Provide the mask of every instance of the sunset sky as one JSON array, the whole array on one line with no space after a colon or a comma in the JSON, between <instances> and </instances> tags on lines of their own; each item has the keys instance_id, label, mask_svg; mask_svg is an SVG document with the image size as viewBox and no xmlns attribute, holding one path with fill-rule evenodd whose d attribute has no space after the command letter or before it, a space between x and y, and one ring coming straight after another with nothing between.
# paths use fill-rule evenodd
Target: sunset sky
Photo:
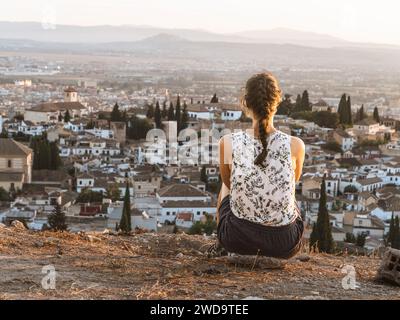
<instances>
[{"instance_id":1,"label":"sunset sky","mask_svg":"<svg viewBox=\"0 0 400 320\"><path fill-rule=\"evenodd\" d=\"M281 0L277 1L261 0L203 0L199 1L179 0L65 0L15 0L2 3L2 8L0 12L0 21L41 21L49 15L53 17L57 24L90 25L100 25L104 24L115 25L127 24L136 25L147 25L171 28L187 28L202 29L222 33L227 33L247 30L266 29L281 27L328 34L352 41L400 44L400 1L396 0Z\"/></svg>"}]
</instances>

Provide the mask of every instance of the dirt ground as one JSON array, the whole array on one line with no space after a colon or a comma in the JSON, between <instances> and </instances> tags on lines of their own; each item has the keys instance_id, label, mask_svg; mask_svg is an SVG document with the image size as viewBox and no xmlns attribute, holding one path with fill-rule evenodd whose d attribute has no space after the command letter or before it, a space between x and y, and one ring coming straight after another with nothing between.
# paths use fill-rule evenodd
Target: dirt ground
<instances>
[{"instance_id":1,"label":"dirt ground","mask_svg":"<svg viewBox=\"0 0 400 320\"><path fill-rule=\"evenodd\" d=\"M335 256L311 253L304 253L297 257L285 262L283 267L268 269L257 264L245 265L219 258L209 259L204 252L214 240L200 236L156 234L138 234L131 236L120 236L100 233L80 234L46 232L42 233L3 227L0 231L0 299L242 299L250 297L269 299L400 299L400 288L374 280L376 272L380 264L380 258L345 256ZM343 289L342 280L346 275L341 272L344 265L354 266L356 273L356 287L353 291ZM41 269L49 265L54 266L56 273L55 290L45 290L42 286L43 273Z\"/></svg>"}]
</instances>

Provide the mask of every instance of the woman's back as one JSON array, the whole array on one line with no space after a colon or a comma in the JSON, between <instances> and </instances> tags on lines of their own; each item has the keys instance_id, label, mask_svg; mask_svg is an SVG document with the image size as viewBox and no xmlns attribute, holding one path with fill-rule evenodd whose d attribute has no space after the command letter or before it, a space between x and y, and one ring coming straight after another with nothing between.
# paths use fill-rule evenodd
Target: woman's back
<instances>
[{"instance_id":1,"label":"woman's back","mask_svg":"<svg viewBox=\"0 0 400 320\"><path fill-rule=\"evenodd\" d=\"M256 165L253 160L262 152L263 147L260 140L245 132L240 132L232 134L231 138L232 146L232 162L230 200L232 212L238 217L254 222L272 226L281 226L291 224L298 216L298 211L296 210L295 189L295 172L293 166L291 151L291 137L280 131L274 131L267 136L268 152L262 166Z\"/></svg>"}]
</instances>

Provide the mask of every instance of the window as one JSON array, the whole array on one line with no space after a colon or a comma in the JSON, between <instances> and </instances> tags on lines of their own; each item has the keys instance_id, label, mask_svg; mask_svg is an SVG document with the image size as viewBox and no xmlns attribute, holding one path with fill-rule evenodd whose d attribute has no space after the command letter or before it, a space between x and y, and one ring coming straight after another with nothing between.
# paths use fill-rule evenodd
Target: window
<instances>
[{"instance_id":1,"label":"window","mask_svg":"<svg viewBox=\"0 0 400 320\"><path fill-rule=\"evenodd\" d=\"M82 185L82 180L80 180L79 183L79 185Z\"/></svg>"},{"instance_id":2,"label":"window","mask_svg":"<svg viewBox=\"0 0 400 320\"><path fill-rule=\"evenodd\" d=\"M170 214L169 210L168 212L167 210L166 215L169 216Z\"/></svg>"},{"instance_id":3,"label":"window","mask_svg":"<svg viewBox=\"0 0 400 320\"><path fill-rule=\"evenodd\" d=\"M197 212L198 217L201 213L200 211L197 211Z\"/></svg>"},{"instance_id":4,"label":"window","mask_svg":"<svg viewBox=\"0 0 400 320\"><path fill-rule=\"evenodd\" d=\"M12 168L12 160L8 160L7 166L9 167L7 168Z\"/></svg>"}]
</instances>

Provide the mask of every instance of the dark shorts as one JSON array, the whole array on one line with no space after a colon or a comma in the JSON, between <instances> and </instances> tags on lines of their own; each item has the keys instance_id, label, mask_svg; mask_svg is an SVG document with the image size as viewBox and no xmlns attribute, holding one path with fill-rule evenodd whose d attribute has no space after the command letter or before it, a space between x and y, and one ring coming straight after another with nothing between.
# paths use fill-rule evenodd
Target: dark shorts
<instances>
[{"instance_id":1,"label":"dark shorts","mask_svg":"<svg viewBox=\"0 0 400 320\"><path fill-rule=\"evenodd\" d=\"M236 217L232 212L230 206L230 196L226 196L222 201L219 211L218 237L220 244L229 252L244 255L258 255L278 258L287 259L297 254L301 247L304 230L304 224L300 217L295 221L288 225L275 227L267 226Z\"/></svg>"}]
</instances>

